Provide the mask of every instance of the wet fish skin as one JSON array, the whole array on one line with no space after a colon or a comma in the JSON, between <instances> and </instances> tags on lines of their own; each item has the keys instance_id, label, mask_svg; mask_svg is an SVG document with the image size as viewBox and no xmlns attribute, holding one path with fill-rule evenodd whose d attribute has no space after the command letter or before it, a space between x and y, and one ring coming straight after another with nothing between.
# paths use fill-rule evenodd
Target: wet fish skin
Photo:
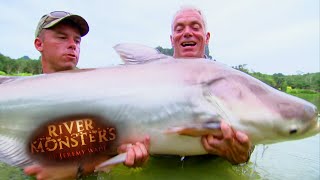
<instances>
[{"instance_id":1,"label":"wet fish skin","mask_svg":"<svg viewBox=\"0 0 320 180\"><path fill-rule=\"evenodd\" d=\"M15 150L20 147L27 144L27 140L39 126L56 118L80 114L87 114L102 117L106 120L116 124L119 133L118 144L140 141L148 134L151 140L150 154L198 155L207 153L203 148L200 140L200 136L209 132L218 133L219 129L215 128L218 121L225 120L232 128L246 133L249 137L253 144L265 144L297 139L308 137L319 133L319 122L317 118L318 111L314 105L306 101L279 91L244 73L240 72L220 63L204 59L175 59L158 53L150 48L134 45L122 44L115 47L127 65L105 68L61 72L8 81L4 81L0 86L0 142L10 142L0 148L0 160L12 165L23 166L29 163L30 159L27 154L16 151L12 153L2 153L9 147ZM12 157L16 157L17 161L12 161Z\"/></svg>"}]
</instances>

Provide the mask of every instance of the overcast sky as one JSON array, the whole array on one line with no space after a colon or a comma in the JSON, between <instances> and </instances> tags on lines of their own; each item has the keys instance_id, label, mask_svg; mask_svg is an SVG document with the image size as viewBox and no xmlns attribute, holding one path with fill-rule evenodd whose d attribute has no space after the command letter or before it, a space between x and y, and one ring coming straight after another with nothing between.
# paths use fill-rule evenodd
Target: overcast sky
<instances>
[{"instance_id":1,"label":"overcast sky","mask_svg":"<svg viewBox=\"0 0 320 180\"><path fill-rule=\"evenodd\" d=\"M33 47L34 31L41 16L55 10L62 10L81 15L88 21L90 28L89 34L82 38L79 68L92 67L102 67L120 64L120 59L112 47L119 43L138 43L154 47L161 46L167 48L171 47L170 39L172 15L182 6L192 5L203 10L207 21L207 28L211 35L209 46L210 53L216 60L231 66L242 64L247 64L247 68L254 71L270 74L276 73L291 74L314 72L319 72L319 0L194 0L118 0L114 1L98 0L56 0L52 1L34 0L0 0L0 53L13 58L18 58L26 55L33 59L38 59L40 53Z\"/></svg>"}]
</instances>

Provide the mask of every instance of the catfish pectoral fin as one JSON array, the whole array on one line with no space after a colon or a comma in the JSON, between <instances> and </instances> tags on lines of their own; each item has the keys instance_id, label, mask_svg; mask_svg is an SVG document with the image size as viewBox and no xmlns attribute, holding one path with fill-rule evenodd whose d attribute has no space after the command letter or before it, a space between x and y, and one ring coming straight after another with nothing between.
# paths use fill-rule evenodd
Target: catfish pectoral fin
<instances>
[{"instance_id":1,"label":"catfish pectoral fin","mask_svg":"<svg viewBox=\"0 0 320 180\"><path fill-rule=\"evenodd\" d=\"M101 163L95 167L95 172L100 171L109 172L112 168L112 167L121 163L125 162L127 154L128 153L120 153L122 154L118 154L118 155L111 158Z\"/></svg>"},{"instance_id":2,"label":"catfish pectoral fin","mask_svg":"<svg viewBox=\"0 0 320 180\"><path fill-rule=\"evenodd\" d=\"M170 134L174 134L176 133L180 135L183 135L197 137L210 134L221 136L220 122L208 122L206 123L198 124L194 124L185 126L169 128L169 129L165 131L165 133Z\"/></svg>"},{"instance_id":3,"label":"catfish pectoral fin","mask_svg":"<svg viewBox=\"0 0 320 180\"><path fill-rule=\"evenodd\" d=\"M21 139L4 135L0 134L0 145L1 143L0 150L0 162L3 162L8 164L11 165L23 168L27 166L31 165L35 163L35 161L29 158L28 153L25 152L26 147L25 149L24 143ZM0 133L1 131L3 129L0 129Z\"/></svg>"},{"instance_id":4,"label":"catfish pectoral fin","mask_svg":"<svg viewBox=\"0 0 320 180\"><path fill-rule=\"evenodd\" d=\"M12 76L0 76L0 84L2 84L10 82L20 78L21 79L24 77Z\"/></svg>"}]
</instances>

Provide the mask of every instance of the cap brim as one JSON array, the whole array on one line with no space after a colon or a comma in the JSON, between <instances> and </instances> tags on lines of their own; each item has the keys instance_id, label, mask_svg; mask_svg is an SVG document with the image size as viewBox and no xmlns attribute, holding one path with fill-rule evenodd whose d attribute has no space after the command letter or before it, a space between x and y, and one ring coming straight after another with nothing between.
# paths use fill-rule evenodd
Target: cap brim
<instances>
[{"instance_id":1,"label":"cap brim","mask_svg":"<svg viewBox=\"0 0 320 180\"><path fill-rule=\"evenodd\" d=\"M43 29L51 28L52 27L63 21L68 20L66 19L73 21L79 28L80 34L82 37L86 35L89 31L89 26L85 19L78 15L74 15L72 14L70 15L69 15L59 19L57 19L44 26Z\"/></svg>"}]
</instances>

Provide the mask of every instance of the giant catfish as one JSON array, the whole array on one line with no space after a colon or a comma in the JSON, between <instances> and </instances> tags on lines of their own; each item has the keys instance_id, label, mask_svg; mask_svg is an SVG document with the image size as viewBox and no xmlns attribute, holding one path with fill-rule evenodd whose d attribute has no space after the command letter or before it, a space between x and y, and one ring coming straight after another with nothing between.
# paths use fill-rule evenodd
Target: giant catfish
<instances>
[{"instance_id":1,"label":"giant catfish","mask_svg":"<svg viewBox=\"0 0 320 180\"><path fill-rule=\"evenodd\" d=\"M246 133L253 144L267 144L304 138L320 132L317 109L313 104L275 89L256 79L244 73L217 62L205 59L174 59L146 46L130 44L120 44L114 47L127 64L113 67L68 71L21 78L2 78L0 89L0 160L9 164L22 167L36 161L42 163L76 161L81 161L88 156L93 157L98 153L104 153L113 156L117 154L116 149L120 144L140 141L148 134L151 140L150 149L150 154L166 154L186 156L206 154L200 140L201 135L219 132L219 122L223 120L233 128ZM124 160L126 154L121 154L120 161ZM98 169L108 165L108 162L99 166Z\"/></svg>"}]
</instances>

